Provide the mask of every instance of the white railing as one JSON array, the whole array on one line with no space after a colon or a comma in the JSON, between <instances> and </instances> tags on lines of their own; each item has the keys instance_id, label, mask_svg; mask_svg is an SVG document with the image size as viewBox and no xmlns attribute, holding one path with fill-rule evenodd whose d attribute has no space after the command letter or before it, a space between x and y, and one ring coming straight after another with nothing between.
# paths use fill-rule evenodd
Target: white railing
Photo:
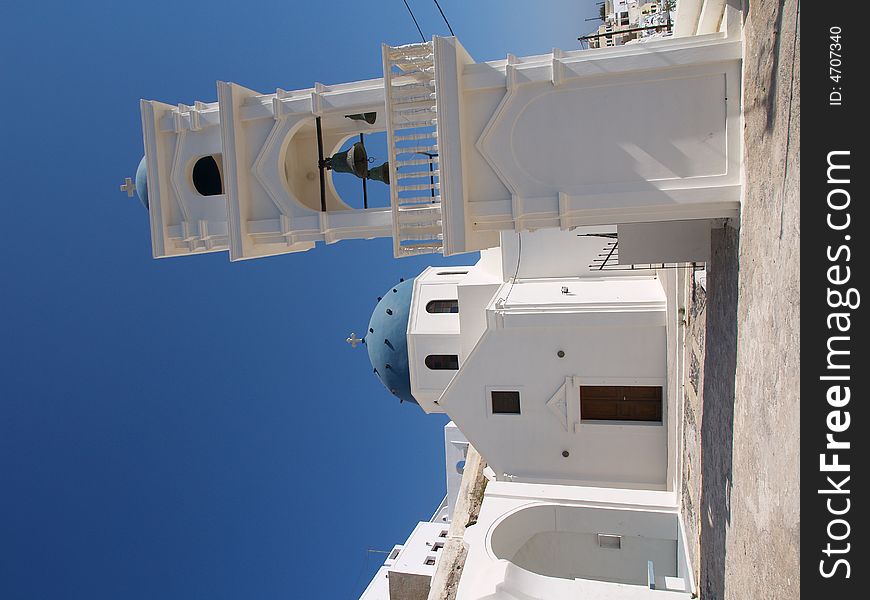
<instances>
[{"instance_id":1,"label":"white railing","mask_svg":"<svg viewBox=\"0 0 870 600\"><path fill-rule=\"evenodd\" d=\"M437 134L434 52L432 42L395 47L383 45L383 54L389 154L391 207L393 212L394 255L398 257L439 252L443 250L442 221Z\"/></svg>"}]
</instances>

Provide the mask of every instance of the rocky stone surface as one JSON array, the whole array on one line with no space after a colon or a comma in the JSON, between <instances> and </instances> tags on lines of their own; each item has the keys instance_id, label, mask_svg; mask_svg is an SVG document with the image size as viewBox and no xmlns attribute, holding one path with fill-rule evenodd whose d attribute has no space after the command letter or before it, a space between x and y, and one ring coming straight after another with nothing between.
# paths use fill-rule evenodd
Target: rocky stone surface
<instances>
[{"instance_id":1,"label":"rocky stone surface","mask_svg":"<svg viewBox=\"0 0 870 600\"><path fill-rule=\"evenodd\" d=\"M714 233L712 258L707 275L707 290L689 309L686 395L684 425L683 501L691 549L700 594L705 600L799 598L799 421L799 320L800 314L799 241L799 131L800 109L799 7L797 1L751 0L745 8L744 37L744 135L745 193L739 232L734 223Z\"/></svg>"},{"instance_id":2,"label":"rocky stone surface","mask_svg":"<svg viewBox=\"0 0 870 600\"><path fill-rule=\"evenodd\" d=\"M467 553L467 549L463 541L465 529L476 522L481 508L487 481L484 475L486 464L473 446L469 445L456 505L445 543L442 549L436 572L432 579L428 600L455 600Z\"/></svg>"}]
</instances>

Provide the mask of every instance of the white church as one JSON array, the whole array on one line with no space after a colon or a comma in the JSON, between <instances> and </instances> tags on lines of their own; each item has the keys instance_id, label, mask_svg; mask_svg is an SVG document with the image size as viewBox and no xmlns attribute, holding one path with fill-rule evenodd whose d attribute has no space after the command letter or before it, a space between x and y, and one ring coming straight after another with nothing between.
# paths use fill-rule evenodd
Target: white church
<instances>
[{"instance_id":1,"label":"white church","mask_svg":"<svg viewBox=\"0 0 870 600\"><path fill-rule=\"evenodd\" d=\"M463 504L464 462L472 448L485 462L486 489L476 524L462 524L463 561L455 599L690 598L696 590L680 509L683 318L693 267L709 260L711 228L740 215L742 147L740 14L724 2L682 1L678 7L676 35L641 44L476 62L453 36L401 47L382 46L384 76L380 79L265 93L218 81L216 102L177 104L141 101L145 154L136 174L121 187L148 208L154 258L227 251L232 261L303 251L347 239L392 237L395 256L480 252L480 260L465 267L432 267L384 292L362 337L350 336L351 344L364 343L374 372L389 393L430 413L446 413L452 421L445 429L447 496L427 523L418 524L405 544L395 547L362 596L362 600L411 600L448 597L434 585L456 508ZM339 176L389 183L390 206L353 208L341 197L332 179ZM389 160L374 168L367 163L364 135L386 132ZM657 110L655 120L636 108L638 96Z\"/></svg>"}]
</instances>

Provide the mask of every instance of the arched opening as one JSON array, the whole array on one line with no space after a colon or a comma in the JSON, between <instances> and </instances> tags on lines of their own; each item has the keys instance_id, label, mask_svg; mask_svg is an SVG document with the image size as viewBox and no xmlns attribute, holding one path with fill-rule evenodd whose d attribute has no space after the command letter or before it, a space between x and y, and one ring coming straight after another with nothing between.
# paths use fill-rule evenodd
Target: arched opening
<instances>
[{"instance_id":1,"label":"arched opening","mask_svg":"<svg viewBox=\"0 0 870 600\"><path fill-rule=\"evenodd\" d=\"M439 299L429 301L426 306L426 312L436 314L447 313L459 313L458 299Z\"/></svg>"},{"instance_id":2,"label":"arched opening","mask_svg":"<svg viewBox=\"0 0 870 600\"><path fill-rule=\"evenodd\" d=\"M440 354L436 355L428 355L425 359L425 366L431 370L458 370L458 355L453 355Z\"/></svg>"},{"instance_id":3,"label":"arched opening","mask_svg":"<svg viewBox=\"0 0 870 600\"><path fill-rule=\"evenodd\" d=\"M220 154L216 154L199 158L194 164L192 172L192 179L194 187L199 194L203 196L223 195L222 168L222 158Z\"/></svg>"},{"instance_id":4,"label":"arched opening","mask_svg":"<svg viewBox=\"0 0 870 600\"><path fill-rule=\"evenodd\" d=\"M505 559L526 570L541 575L572 580L576 578L644 586L648 584L648 562L653 561L655 577L682 577L686 572L685 557L677 550L680 539L677 516L673 514L558 505L541 505L522 509L508 516L496 526L490 538L491 549L497 558Z\"/></svg>"}]
</instances>

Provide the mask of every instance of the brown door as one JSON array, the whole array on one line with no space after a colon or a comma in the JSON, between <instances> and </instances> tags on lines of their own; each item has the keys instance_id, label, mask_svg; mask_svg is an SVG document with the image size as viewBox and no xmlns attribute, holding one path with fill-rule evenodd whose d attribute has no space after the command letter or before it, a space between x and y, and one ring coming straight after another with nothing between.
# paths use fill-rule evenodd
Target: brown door
<instances>
[{"instance_id":1,"label":"brown door","mask_svg":"<svg viewBox=\"0 0 870 600\"><path fill-rule=\"evenodd\" d=\"M596 420L608 420L658 422L662 422L662 386L580 386L581 415L581 421Z\"/></svg>"}]
</instances>

